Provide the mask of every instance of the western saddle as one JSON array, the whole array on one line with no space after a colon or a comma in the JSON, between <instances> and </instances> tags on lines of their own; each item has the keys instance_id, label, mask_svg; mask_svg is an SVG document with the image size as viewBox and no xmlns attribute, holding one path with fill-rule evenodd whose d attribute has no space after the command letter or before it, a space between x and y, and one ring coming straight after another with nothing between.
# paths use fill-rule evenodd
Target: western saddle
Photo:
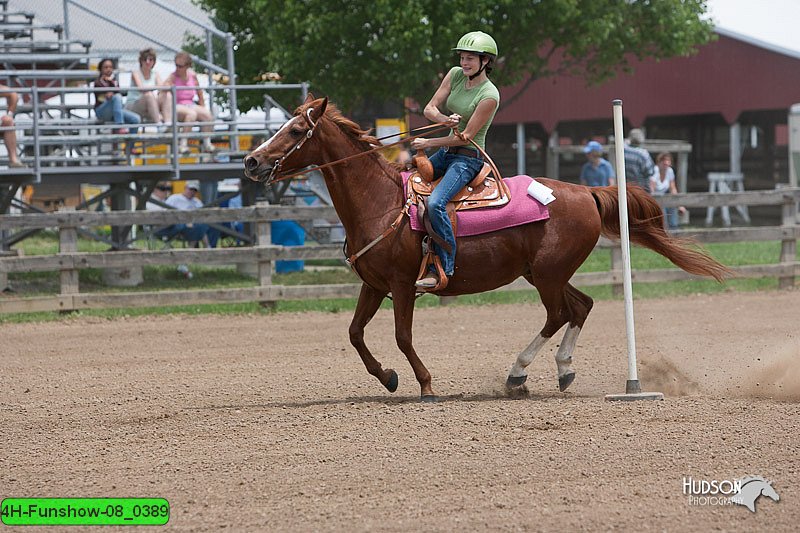
<instances>
[{"instance_id":1,"label":"western saddle","mask_svg":"<svg viewBox=\"0 0 800 533\"><path fill-rule=\"evenodd\" d=\"M437 292L446 288L448 281L438 256L431 245L430 239L445 249L449 249L449 245L437 234L433 231L427 212L427 200L442 178L433 181L433 168L426 156L420 151L411 161L416 168L408 178L408 196L411 203L417 205L417 215L420 225L425 228L428 235L423 242L423 258L417 279L423 279L431 265L436 270L438 279L437 286L424 291L429 292ZM510 191L490 159L485 163L475 178L454 196L447 205L447 211L455 236L457 229L456 211L486 207L497 207L507 204L510 200Z\"/></svg>"}]
</instances>

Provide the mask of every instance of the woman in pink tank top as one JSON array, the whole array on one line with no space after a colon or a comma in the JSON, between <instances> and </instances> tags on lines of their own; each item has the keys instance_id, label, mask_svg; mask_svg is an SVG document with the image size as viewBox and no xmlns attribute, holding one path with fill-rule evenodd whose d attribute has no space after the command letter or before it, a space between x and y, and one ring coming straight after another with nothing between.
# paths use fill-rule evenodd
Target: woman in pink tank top
<instances>
[{"instance_id":1,"label":"woman in pink tank top","mask_svg":"<svg viewBox=\"0 0 800 533\"><path fill-rule=\"evenodd\" d=\"M212 114L205 106L203 91L200 89L197 77L194 71L190 69L192 62L191 56L185 52L180 52L175 55L175 65L176 69L167 79L166 84L176 86L176 114L179 122L210 122L214 120ZM204 136L201 143L202 151L212 152L216 149L212 143L210 137ZM179 150L187 154L190 150L187 137L182 136L179 142ZM200 127L201 132L209 133L213 131L213 125L207 124ZM181 134L191 130L191 126L181 127Z\"/></svg>"}]
</instances>

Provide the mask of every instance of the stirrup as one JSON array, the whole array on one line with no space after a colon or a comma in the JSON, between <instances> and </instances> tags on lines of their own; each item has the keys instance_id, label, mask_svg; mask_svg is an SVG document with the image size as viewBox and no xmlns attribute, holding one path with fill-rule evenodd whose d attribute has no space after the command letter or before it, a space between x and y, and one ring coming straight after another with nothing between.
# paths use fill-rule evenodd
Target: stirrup
<instances>
[{"instance_id":1,"label":"stirrup","mask_svg":"<svg viewBox=\"0 0 800 533\"><path fill-rule=\"evenodd\" d=\"M434 275L430 275L416 281L415 285L417 288L430 289L434 288L438 283L438 278Z\"/></svg>"}]
</instances>

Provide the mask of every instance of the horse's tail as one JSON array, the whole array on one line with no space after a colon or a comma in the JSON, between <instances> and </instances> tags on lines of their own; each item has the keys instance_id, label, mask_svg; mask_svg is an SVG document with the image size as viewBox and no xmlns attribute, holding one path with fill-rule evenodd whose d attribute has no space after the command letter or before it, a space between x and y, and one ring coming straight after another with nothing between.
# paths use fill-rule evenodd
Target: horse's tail
<instances>
[{"instance_id":1,"label":"horse's tail","mask_svg":"<svg viewBox=\"0 0 800 533\"><path fill-rule=\"evenodd\" d=\"M731 270L711 257L708 253L698 248L697 243L691 239L679 238L670 235L664 230L662 208L643 188L636 186L628 186L627 192L628 216L631 242L646 247L665 257L685 271L692 274L711 277L721 282L734 274ZM601 232L605 237L620 239L618 187L592 187L591 190L601 217Z\"/></svg>"}]
</instances>

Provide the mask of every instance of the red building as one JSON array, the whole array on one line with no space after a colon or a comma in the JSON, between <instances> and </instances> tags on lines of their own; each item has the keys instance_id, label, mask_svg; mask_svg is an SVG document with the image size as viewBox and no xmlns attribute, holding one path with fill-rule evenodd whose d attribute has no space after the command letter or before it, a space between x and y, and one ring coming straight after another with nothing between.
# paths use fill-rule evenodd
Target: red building
<instances>
[{"instance_id":1,"label":"red building","mask_svg":"<svg viewBox=\"0 0 800 533\"><path fill-rule=\"evenodd\" d=\"M496 158L504 174L511 175L523 170L528 175L546 175L548 144L581 144L592 138L608 139L613 136L612 99L622 98L627 132L632 127L643 127L649 139L669 139L689 142L692 147L688 168L688 191L707 190L706 173L711 172L743 172L747 189L774 188L775 184L789 182L787 124L790 105L800 102L800 52L781 48L718 28L716 41L702 47L696 55L665 60L633 61L633 74L622 74L601 85L588 87L583 79L567 76L537 80L517 95L524 83L501 89L502 104L487 140L489 152ZM559 178L575 182L583 159L581 154L561 156ZM522 143L525 151L517 152Z\"/></svg>"}]
</instances>

